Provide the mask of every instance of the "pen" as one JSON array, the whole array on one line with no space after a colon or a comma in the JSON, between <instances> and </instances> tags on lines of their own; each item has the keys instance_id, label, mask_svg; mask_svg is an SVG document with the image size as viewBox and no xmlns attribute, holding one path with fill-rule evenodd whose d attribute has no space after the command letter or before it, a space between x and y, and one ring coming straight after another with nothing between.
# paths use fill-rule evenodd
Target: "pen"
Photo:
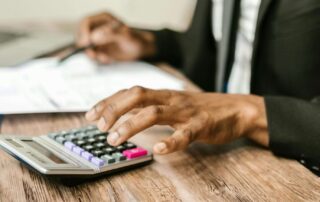
<instances>
[{"instance_id":1,"label":"pen","mask_svg":"<svg viewBox=\"0 0 320 202\"><path fill-rule=\"evenodd\" d=\"M89 45L87 46L76 48L71 52L65 56L63 57L59 60L59 64L63 63L64 61L76 54L82 52L86 50L94 47L93 45Z\"/></svg>"}]
</instances>

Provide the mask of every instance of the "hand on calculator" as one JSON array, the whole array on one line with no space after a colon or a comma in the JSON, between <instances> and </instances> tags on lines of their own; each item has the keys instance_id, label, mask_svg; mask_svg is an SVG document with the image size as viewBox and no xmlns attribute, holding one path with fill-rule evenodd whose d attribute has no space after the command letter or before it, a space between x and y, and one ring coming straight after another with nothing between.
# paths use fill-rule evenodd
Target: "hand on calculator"
<instances>
[{"instance_id":1,"label":"hand on calculator","mask_svg":"<svg viewBox=\"0 0 320 202\"><path fill-rule=\"evenodd\" d=\"M191 143L195 141L201 141L214 144L224 144L242 136L246 136L263 145L268 146L268 137L266 115L263 98L251 95L232 95L212 93L200 93L182 92L166 90L153 90L140 87L134 87L128 90L123 90L101 101L92 109L86 114L86 118L91 121L98 121L97 126L102 131L108 131L118 120L123 115L135 109L138 113L119 125L114 127L114 132L109 135L107 139L109 144L115 146L119 145L137 133L155 124L172 126L175 130L173 135L156 144L153 149L156 154L164 154L184 149Z\"/></svg>"}]
</instances>

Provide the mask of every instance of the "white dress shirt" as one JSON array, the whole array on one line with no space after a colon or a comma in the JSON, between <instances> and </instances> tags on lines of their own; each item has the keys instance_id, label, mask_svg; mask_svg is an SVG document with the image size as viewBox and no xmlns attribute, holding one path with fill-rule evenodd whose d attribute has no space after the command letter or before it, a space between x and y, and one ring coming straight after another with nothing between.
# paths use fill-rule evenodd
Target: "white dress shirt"
<instances>
[{"instance_id":1,"label":"white dress shirt","mask_svg":"<svg viewBox=\"0 0 320 202\"><path fill-rule=\"evenodd\" d=\"M241 5L240 16L238 24L238 29L236 37L235 51L234 64L233 62L231 73L227 83L227 92L230 93L250 94L251 68L251 62L253 47L253 45L256 28L257 19L261 0L241 0ZM223 4L223 0L213 0L213 33L216 41L219 42L222 36L222 28Z\"/></svg>"}]
</instances>

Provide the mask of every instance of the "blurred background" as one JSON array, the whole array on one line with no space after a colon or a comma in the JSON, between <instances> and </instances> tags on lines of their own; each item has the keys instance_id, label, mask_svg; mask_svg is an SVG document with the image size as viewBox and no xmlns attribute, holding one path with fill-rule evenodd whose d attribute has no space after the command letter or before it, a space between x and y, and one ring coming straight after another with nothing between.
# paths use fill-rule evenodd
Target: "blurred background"
<instances>
[{"instance_id":1,"label":"blurred background","mask_svg":"<svg viewBox=\"0 0 320 202\"><path fill-rule=\"evenodd\" d=\"M11 24L26 22L60 22L77 23L84 17L102 11L109 11L116 15L126 22L130 25L135 27L153 29L160 29L164 27L170 28L174 30L185 30L188 26L193 13L196 2L196 0L0 0L0 23Z\"/></svg>"}]
</instances>

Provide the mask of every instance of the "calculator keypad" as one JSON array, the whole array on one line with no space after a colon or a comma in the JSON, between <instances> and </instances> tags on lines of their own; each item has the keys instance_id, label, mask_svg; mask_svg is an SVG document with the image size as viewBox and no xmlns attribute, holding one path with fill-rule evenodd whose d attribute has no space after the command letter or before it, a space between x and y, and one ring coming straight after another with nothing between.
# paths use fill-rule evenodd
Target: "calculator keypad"
<instances>
[{"instance_id":1,"label":"calculator keypad","mask_svg":"<svg viewBox=\"0 0 320 202\"><path fill-rule=\"evenodd\" d=\"M148 151L140 147L138 147L134 144L130 142L126 142L118 146L114 147L110 145L106 142L106 138L109 133L104 133L100 131L94 126L89 126L89 127L78 129L74 129L70 131L63 131L59 133L54 133L47 135L53 139L57 142L63 145L69 150L75 153L83 158L100 167L102 166L111 164L147 155Z\"/></svg>"}]
</instances>

